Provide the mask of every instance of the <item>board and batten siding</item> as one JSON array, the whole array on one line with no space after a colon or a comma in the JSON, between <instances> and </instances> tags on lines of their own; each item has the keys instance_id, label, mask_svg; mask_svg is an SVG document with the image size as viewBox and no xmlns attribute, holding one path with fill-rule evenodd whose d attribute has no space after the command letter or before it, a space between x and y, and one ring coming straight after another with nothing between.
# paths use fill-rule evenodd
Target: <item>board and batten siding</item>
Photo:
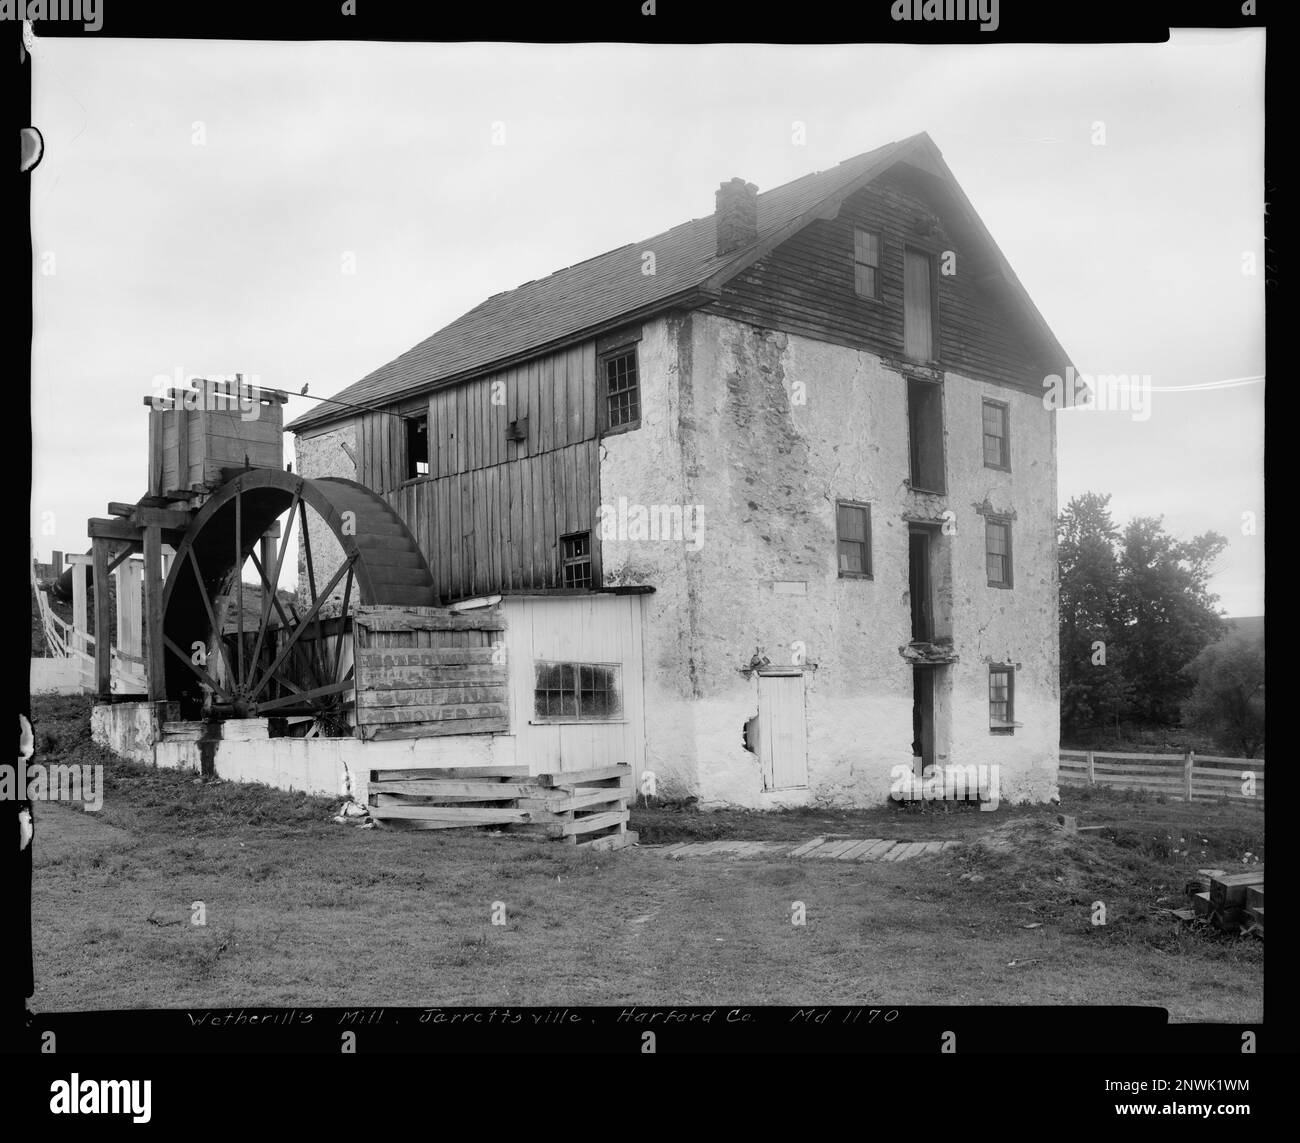
<instances>
[{"instance_id":1,"label":"board and batten siding","mask_svg":"<svg viewBox=\"0 0 1300 1143\"><path fill-rule=\"evenodd\" d=\"M528 765L531 773L580 770L625 763L631 764L636 784L645 765L645 721L642 655L642 596L598 594L586 596L506 597L501 605L506 621L505 641L510 665L511 727L518 763ZM621 669L622 720L578 723L541 723L535 720L536 662L616 663Z\"/></svg>"},{"instance_id":2,"label":"board and batten siding","mask_svg":"<svg viewBox=\"0 0 1300 1143\"><path fill-rule=\"evenodd\" d=\"M393 412L416 416L428 409L429 476L406 479L406 421L387 412L364 413L356 418L356 479L383 495L406 522L431 567L442 600L453 600L491 592L545 591L561 588L560 536L590 531L594 581L599 583L599 500L596 347L593 341L392 407ZM526 419L526 436L518 442L508 439L508 426Z\"/></svg>"},{"instance_id":3,"label":"board and batten siding","mask_svg":"<svg viewBox=\"0 0 1300 1143\"><path fill-rule=\"evenodd\" d=\"M719 300L705 309L757 326L786 331L892 358L904 358L904 264L906 247L924 248L935 256L934 272L937 296L937 364L945 370L1041 393L1044 370L1017 329L1010 306L1001 302L989 285L978 280L983 272L970 251L953 240L918 236L915 225L918 216L935 214L938 209L919 195L911 182L885 177L847 198L835 219L814 221L726 285ZM859 228L881 234L879 298L861 298L855 290L855 230ZM955 275L940 274L939 255L947 248L956 253Z\"/></svg>"}]
</instances>

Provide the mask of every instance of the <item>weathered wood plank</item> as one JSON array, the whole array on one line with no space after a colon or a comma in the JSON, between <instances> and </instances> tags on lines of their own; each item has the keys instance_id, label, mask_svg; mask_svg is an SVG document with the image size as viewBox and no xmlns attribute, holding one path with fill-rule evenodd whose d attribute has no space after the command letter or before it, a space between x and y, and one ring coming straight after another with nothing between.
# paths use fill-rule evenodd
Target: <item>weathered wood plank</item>
<instances>
[{"instance_id":1,"label":"weathered wood plank","mask_svg":"<svg viewBox=\"0 0 1300 1143\"><path fill-rule=\"evenodd\" d=\"M586 782L631 776L631 767L625 763L580 771L563 771L537 775L537 782L544 787L553 787L559 785L579 785Z\"/></svg>"},{"instance_id":2,"label":"weathered wood plank","mask_svg":"<svg viewBox=\"0 0 1300 1143\"><path fill-rule=\"evenodd\" d=\"M490 718L465 718L398 724L365 724L359 727L359 735L363 740L374 741L496 733L506 733L509 729L509 719L504 717Z\"/></svg>"},{"instance_id":3,"label":"weathered wood plank","mask_svg":"<svg viewBox=\"0 0 1300 1143\"><path fill-rule=\"evenodd\" d=\"M373 707L359 706L357 712L358 722L364 725L388 723L435 723L448 720L508 719L508 705L503 703L484 703L455 706L445 706Z\"/></svg>"},{"instance_id":4,"label":"weathered wood plank","mask_svg":"<svg viewBox=\"0 0 1300 1143\"><path fill-rule=\"evenodd\" d=\"M435 798L449 796L471 797L481 800L507 800L524 799L537 792L537 788L529 782L496 781L489 779L474 780L430 779L404 779L369 783L369 794L399 794ZM545 805L515 807L526 808L550 809Z\"/></svg>"},{"instance_id":5,"label":"weathered wood plank","mask_svg":"<svg viewBox=\"0 0 1300 1143\"><path fill-rule=\"evenodd\" d=\"M357 704L371 708L392 708L430 706L434 707L476 705L507 702L509 691L505 682L475 686L430 688L422 689L373 689L368 687L357 692Z\"/></svg>"}]
</instances>

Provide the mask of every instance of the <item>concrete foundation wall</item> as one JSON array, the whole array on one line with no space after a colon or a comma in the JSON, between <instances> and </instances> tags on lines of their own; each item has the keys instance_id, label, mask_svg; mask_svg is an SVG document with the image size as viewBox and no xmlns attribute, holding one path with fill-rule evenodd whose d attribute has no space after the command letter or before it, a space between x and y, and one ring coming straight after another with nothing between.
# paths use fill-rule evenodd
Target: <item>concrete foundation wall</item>
<instances>
[{"instance_id":1,"label":"concrete foundation wall","mask_svg":"<svg viewBox=\"0 0 1300 1143\"><path fill-rule=\"evenodd\" d=\"M940 496L910 491L906 379L872 354L700 314L646 324L640 348L641 428L603 441L601 501L685 505L702 521L702 542L601 538L606 584L653 583L645 608L647 767L660 774L662 786L688 788L706 805L768 806L811 800L865 806L889 797L892 767L912 764L912 667L899 653L910 637L908 519L950 520L935 590L959 662L943 669L937 696L939 764L1000 763L1003 799L1044 799L1054 793L1058 737L1054 435L1038 397L948 373L943 381L948 493ZM758 710L758 678L745 670L756 659L806 670L808 785L805 790L763 791L758 757L744 747L743 726ZM871 504L873 578L839 579L834 509L837 498ZM986 585L983 518L975 506L1014 512L1015 589L1002 591ZM984 394L1010 404L1013 473L983 467L981 401ZM1016 663L1015 719L1023 725L1011 736L989 734L988 664Z\"/></svg>"},{"instance_id":2,"label":"concrete foundation wall","mask_svg":"<svg viewBox=\"0 0 1300 1143\"><path fill-rule=\"evenodd\" d=\"M92 736L98 744L132 761L201 773L232 781L262 783L275 788L331 797L341 797L347 772L352 773L354 796L363 803L367 799L369 771L379 769L394 770L514 765L514 741L507 736L479 735L368 742L348 738L326 739L268 738L265 720L250 719L213 725L217 738L201 741L200 723L165 723L158 709L166 704L127 703L95 706L92 713Z\"/></svg>"}]
</instances>

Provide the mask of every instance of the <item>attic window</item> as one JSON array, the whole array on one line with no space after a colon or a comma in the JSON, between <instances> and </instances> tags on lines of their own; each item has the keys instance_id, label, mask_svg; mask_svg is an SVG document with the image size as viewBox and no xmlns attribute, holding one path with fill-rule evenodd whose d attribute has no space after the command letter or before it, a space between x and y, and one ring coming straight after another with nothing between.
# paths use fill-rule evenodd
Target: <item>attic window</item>
<instances>
[{"instance_id":1,"label":"attic window","mask_svg":"<svg viewBox=\"0 0 1300 1143\"><path fill-rule=\"evenodd\" d=\"M640 415L639 382L636 345L609 354L601 358L600 369L603 385L605 412L605 428L607 432L639 427Z\"/></svg>"},{"instance_id":2,"label":"attic window","mask_svg":"<svg viewBox=\"0 0 1300 1143\"><path fill-rule=\"evenodd\" d=\"M406 468L405 479L413 479L429 475L428 415L405 418L406 436Z\"/></svg>"},{"instance_id":3,"label":"attic window","mask_svg":"<svg viewBox=\"0 0 1300 1143\"><path fill-rule=\"evenodd\" d=\"M855 280L855 291L860 298L879 299L879 273L881 240L878 232L855 229L855 249L854 258Z\"/></svg>"}]
</instances>

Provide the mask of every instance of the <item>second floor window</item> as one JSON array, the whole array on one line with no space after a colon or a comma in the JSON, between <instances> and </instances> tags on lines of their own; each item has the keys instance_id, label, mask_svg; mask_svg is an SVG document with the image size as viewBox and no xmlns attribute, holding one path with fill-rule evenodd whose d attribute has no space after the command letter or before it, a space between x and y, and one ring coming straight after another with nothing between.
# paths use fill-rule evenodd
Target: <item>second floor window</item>
<instances>
[{"instance_id":1,"label":"second floor window","mask_svg":"<svg viewBox=\"0 0 1300 1143\"><path fill-rule=\"evenodd\" d=\"M427 429L428 415L419 417L409 417L405 418L406 436L406 466L405 479L413 479L429 475L430 470L429 459L429 435Z\"/></svg>"},{"instance_id":2,"label":"second floor window","mask_svg":"<svg viewBox=\"0 0 1300 1143\"><path fill-rule=\"evenodd\" d=\"M592 575L590 541L590 532L584 532L567 536L561 537L562 561L562 586L567 589L579 589L592 587Z\"/></svg>"},{"instance_id":3,"label":"second floor window","mask_svg":"<svg viewBox=\"0 0 1300 1143\"><path fill-rule=\"evenodd\" d=\"M1011 523L1006 520L986 519L986 556L988 585L998 587L1012 588L1012 570Z\"/></svg>"},{"instance_id":4,"label":"second floor window","mask_svg":"<svg viewBox=\"0 0 1300 1143\"><path fill-rule=\"evenodd\" d=\"M640 418L640 406L637 352L635 346L602 358L600 367L602 376L605 407L605 431L638 427Z\"/></svg>"},{"instance_id":5,"label":"second floor window","mask_svg":"<svg viewBox=\"0 0 1300 1143\"><path fill-rule=\"evenodd\" d=\"M838 575L842 578L869 578L871 574L870 547L870 509L868 505L837 501L837 545Z\"/></svg>"}]
</instances>

